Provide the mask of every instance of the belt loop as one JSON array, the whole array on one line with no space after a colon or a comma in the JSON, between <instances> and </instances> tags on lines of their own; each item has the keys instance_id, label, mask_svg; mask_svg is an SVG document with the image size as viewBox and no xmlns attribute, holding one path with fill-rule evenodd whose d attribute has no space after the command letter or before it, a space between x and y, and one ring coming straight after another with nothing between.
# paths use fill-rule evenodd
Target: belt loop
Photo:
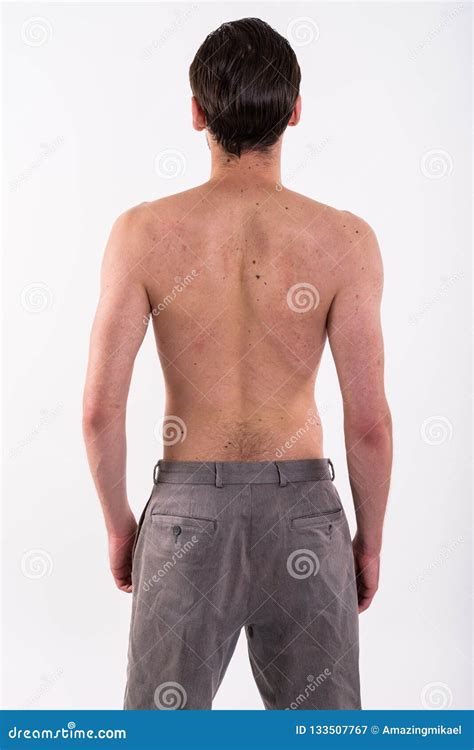
<instances>
[{"instance_id":1,"label":"belt loop","mask_svg":"<svg viewBox=\"0 0 474 750\"><path fill-rule=\"evenodd\" d=\"M287 484L287 480L283 473L281 468L279 464L279 462L275 462L276 467L278 472L279 480L280 487L285 487Z\"/></svg>"},{"instance_id":2,"label":"belt loop","mask_svg":"<svg viewBox=\"0 0 474 750\"><path fill-rule=\"evenodd\" d=\"M335 477L335 471L334 466L331 460L332 459L328 459L328 463L331 469L331 475L332 473L331 480L332 481L334 481Z\"/></svg>"},{"instance_id":3,"label":"belt loop","mask_svg":"<svg viewBox=\"0 0 474 750\"><path fill-rule=\"evenodd\" d=\"M216 461L215 466L215 485L218 489L223 487L222 472L222 463Z\"/></svg>"},{"instance_id":4,"label":"belt loop","mask_svg":"<svg viewBox=\"0 0 474 750\"><path fill-rule=\"evenodd\" d=\"M155 466L153 472L153 481L156 486L158 484L159 466L159 461Z\"/></svg>"}]
</instances>

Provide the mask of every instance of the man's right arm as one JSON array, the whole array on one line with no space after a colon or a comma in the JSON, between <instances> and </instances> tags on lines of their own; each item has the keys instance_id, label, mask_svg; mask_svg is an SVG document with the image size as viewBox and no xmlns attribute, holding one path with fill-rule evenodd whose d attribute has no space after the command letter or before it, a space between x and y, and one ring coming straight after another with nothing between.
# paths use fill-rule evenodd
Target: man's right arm
<instances>
[{"instance_id":1,"label":"man's right arm","mask_svg":"<svg viewBox=\"0 0 474 750\"><path fill-rule=\"evenodd\" d=\"M339 287L332 302L328 318L328 336L336 367L344 405L344 429L349 477L355 506L357 529L353 542L360 612L368 608L378 587L379 565L383 523L389 488L392 459L392 440L391 417L384 389L384 355L380 316L380 307L383 283L383 268L377 241L373 232L366 223L349 213L346 222L352 241L340 259L341 276Z\"/></svg>"}]
</instances>

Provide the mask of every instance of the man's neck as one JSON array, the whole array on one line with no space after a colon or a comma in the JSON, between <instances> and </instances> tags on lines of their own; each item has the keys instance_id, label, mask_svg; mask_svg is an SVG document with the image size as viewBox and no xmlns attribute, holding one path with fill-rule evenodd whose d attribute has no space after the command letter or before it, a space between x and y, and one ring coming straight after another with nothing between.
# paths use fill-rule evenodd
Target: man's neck
<instances>
[{"instance_id":1,"label":"man's neck","mask_svg":"<svg viewBox=\"0 0 474 750\"><path fill-rule=\"evenodd\" d=\"M210 145L211 155L211 182L220 182L224 181L229 184L241 185L250 184L254 185L258 184L274 186L281 183L281 140L266 153L259 152L255 150L245 153L239 158L227 153L220 147L214 144Z\"/></svg>"}]
</instances>

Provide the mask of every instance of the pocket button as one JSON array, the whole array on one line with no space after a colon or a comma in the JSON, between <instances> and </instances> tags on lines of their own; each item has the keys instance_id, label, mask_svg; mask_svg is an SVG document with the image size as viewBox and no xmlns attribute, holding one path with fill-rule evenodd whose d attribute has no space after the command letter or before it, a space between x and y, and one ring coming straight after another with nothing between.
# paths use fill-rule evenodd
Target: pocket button
<instances>
[{"instance_id":1,"label":"pocket button","mask_svg":"<svg viewBox=\"0 0 474 750\"><path fill-rule=\"evenodd\" d=\"M173 534L177 537L181 534L182 530L181 526L177 525L176 524L173 528Z\"/></svg>"}]
</instances>

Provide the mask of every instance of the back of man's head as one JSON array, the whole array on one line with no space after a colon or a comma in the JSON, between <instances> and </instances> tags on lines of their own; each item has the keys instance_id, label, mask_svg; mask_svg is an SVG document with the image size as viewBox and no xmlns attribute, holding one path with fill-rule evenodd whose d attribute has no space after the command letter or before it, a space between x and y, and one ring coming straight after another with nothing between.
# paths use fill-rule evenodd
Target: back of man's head
<instances>
[{"instance_id":1,"label":"back of man's head","mask_svg":"<svg viewBox=\"0 0 474 750\"><path fill-rule=\"evenodd\" d=\"M299 91L301 75L297 59L288 41L262 20L255 18L248 18L224 24L208 35L196 54L190 68L190 81L193 94L204 115L207 129L226 152L238 156L250 150L264 152L274 145L288 125Z\"/></svg>"}]
</instances>

